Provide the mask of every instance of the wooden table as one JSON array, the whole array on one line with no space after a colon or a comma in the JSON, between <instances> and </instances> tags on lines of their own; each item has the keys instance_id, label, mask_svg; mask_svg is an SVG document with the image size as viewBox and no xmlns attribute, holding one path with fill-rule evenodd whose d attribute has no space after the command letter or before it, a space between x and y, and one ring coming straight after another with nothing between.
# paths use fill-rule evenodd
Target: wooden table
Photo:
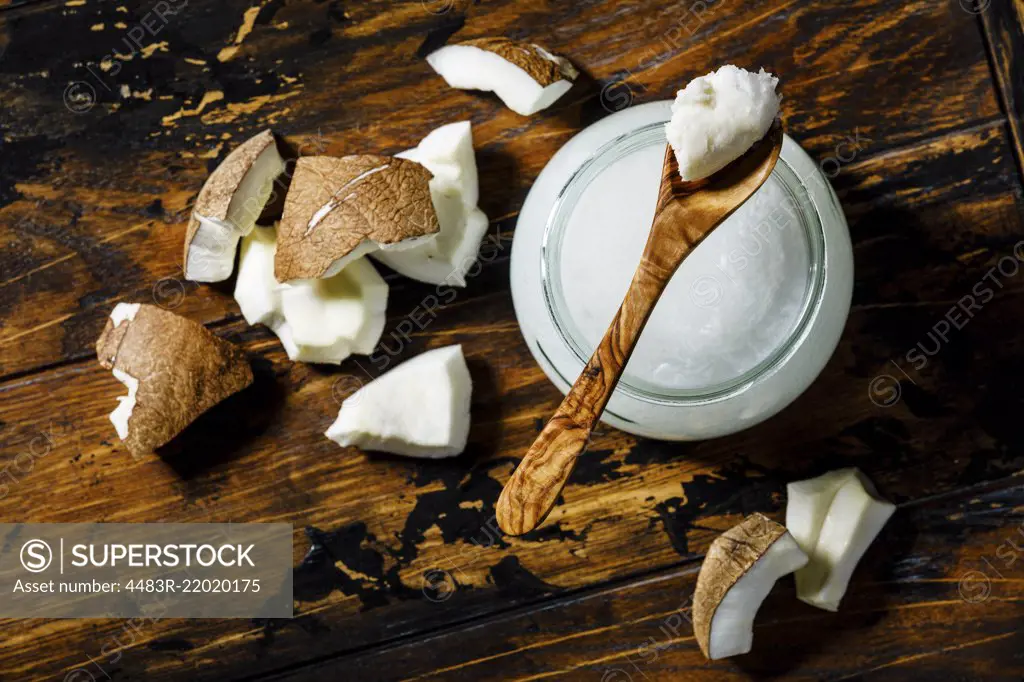
<instances>
[{"instance_id":1,"label":"wooden table","mask_svg":"<svg viewBox=\"0 0 1024 682\"><path fill-rule=\"evenodd\" d=\"M295 525L296 617L289 621L11 620L0 622L0 678L92 680L494 679L711 680L782 676L805 679L1020 680L1024 666L1024 430L1024 225L1022 191L1024 77L1023 0L651 1L430 0L389 3L299 0L176 0L147 3L0 0L0 318L1 522L284 521ZM630 104L670 98L680 84L725 62L767 67L783 76L785 127L830 174L848 215L857 261L853 309L840 346L819 380L792 407L758 427L725 439L684 444L643 441L607 428L598 434L546 526L524 538L504 538L493 531L493 507L503 482L561 397L530 357L516 324L509 292L508 256L518 208L545 161L582 127ZM269 330L244 324L229 285L194 285L181 277L181 242L190 207L210 170L240 141L269 126L307 153L396 153L442 123L472 119L481 175L481 206L491 218L491 261L421 330L399 325L433 288L393 276L385 344L405 358L436 346L462 342L476 381L473 434L464 457L427 463L339 449L321 436L345 395L374 367L349 361L337 369L290 363ZM702 555L715 535L757 509L780 516L785 482L850 464L862 468L900 508L859 567L841 612L831 615L794 600L791 580L782 580L761 611L752 655L715 663L705 662L692 638L687 609ZM107 418L122 386L94 360L93 343L116 301L154 301L245 347L257 372L256 386L208 414L155 458L136 461L120 445ZM557 106L527 120L506 109L492 96L448 89L421 57L447 40L491 35L529 38L571 58L587 75Z\"/></svg>"}]
</instances>

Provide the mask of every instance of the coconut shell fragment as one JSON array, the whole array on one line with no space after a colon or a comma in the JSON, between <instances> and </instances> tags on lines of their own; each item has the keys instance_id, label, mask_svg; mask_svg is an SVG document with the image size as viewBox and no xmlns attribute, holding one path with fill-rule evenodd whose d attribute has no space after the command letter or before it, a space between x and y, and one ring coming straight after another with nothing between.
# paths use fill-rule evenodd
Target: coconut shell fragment
<instances>
[{"instance_id":1,"label":"coconut shell fragment","mask_svg":"<svg viewBox=\"0 0 1024 682\"><path fill-rule=\"evenodd\" d=\"M491 37L464 41L458 44L463 46L476 47L495 54L523 70L543 88L562 80L574 80L579 74L568 60L555 56L534 44L501 37Z\"/></svg>"},{"instance_id":2,"label":"coconut shell fragment","mask_svg":"<svg viewBox=\"0 0 1024 682\"><path fill-rule=\"evenodd\" d=\"M730 589L747 573L772 545L787 533L787 528L759 513L754 513L718 537L709 548L699 574L693 598L693 627L697 642L705 656L711 658L710 646L711 628L716 611Z\"/></svg>"},{"instance_id":3,"label":"coconut shell fragment","mask_svg":"<svg viewBox=\"0 0 1024 682\"><path fill-rule=\"evenodd\" d=\"M425 167L411 160L375 155L356 155L338 158L328 157L301 157L297 163L279 227L274 277L279 281L328 277L340 271L345 264L377 249L401 248L404 241L410 246L439 232L440 226L429 188L432 175Z\"/></svg>"},{"instance_id":4,"label":"coconut shell fragment","mask_svg":"<svg viewBox=\"0 0 1024 682\"><path fill-rule=\"evenodd\" d=\"M273 193L273 184L286 167L278 151L273 133L268 129L250 138L230 153L211 174L200 191L195 203L184 240L185 277L196 281L213 282L226 280L232 272L238 239L250 231Z\"/></svg>"},{"instance_id":5,"label":"coconut shell fragment","mask_svg":"<svg viewBox=\"0 0 1024 682\"><path fill-rule=\"evenodd\" d=\"M565 58L553 54L539 45L500 37L488 37L443 46L427 56L427 62L453 88L494 92L509 108L521 115L528 116L548 107L569 91L578 75L577 69Z\"/></svg>"},{"instance_id":6,"label":"coconut shell fragment","mask_svg":"<svg viewBox=\"0 0 1024 682\"><path fill-rule=\"evenodd\" d=\"M130 379L137 387L133 396L134 405L128 409L127 434L121 439L132 454L138 457L166 444L203 413L226 398L250 385L254 379L251 368L243 352L236 346L216 336L199 324L153 305L118 304L96 344L97 356L102 366Z\"/></svg>"}]
</instances>

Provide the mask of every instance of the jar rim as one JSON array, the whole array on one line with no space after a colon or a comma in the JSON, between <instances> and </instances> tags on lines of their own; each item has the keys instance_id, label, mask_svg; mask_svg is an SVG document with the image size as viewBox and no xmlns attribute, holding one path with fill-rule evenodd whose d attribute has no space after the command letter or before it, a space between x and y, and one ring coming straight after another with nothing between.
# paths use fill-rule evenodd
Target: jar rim
<instances>
[{"instance_id":1,"label":"jar rim","mask_svg":"<svg viewBox=\"0 0 1024 682\"><path fill-rule=\"evenodd\" d=\"M825 232L820 210L805 182L793 164L795 155L806 155L788 136L773 175L796 207L809 249L808 279L800 311L792 328L782 342L757 364L730 380L691 389L650 388L634 384L624 375L615 389L644 402L673 405L702 403L722 400L741 392L774 373L800 346L822 304L826 274ZM558 191L546 221L541 239L540 260L541 290L548 316L558 336L583 370L591 352L572 322L562 295L559 271L561 245L573 208L591 180L616 161L648 144L667 144L664 132L666 118L639 126L606 142L583 161ZM576 377L565 377L556 365L552 368L570 386Z\"/></svg>"}]
</instances>

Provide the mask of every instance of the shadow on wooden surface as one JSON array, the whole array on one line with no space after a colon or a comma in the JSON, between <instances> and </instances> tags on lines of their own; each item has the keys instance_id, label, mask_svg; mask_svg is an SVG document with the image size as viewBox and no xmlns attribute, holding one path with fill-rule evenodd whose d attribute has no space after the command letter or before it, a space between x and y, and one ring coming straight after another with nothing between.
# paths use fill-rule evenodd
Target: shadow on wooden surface
<instances>
[{"instance_id":1,"label":"shadow on wooden surface","mask_svg":"<svg viewBox=\"0 0 1024 682\"><path fill-rule=\"evenodd\" d=\"M272 364L264 358L251 358L254 380L252 385L212 408L201 416L181 434L159 450L159 455L186 484L221 468L225 464L248 451L254 439L264 432L284 407L287 393L278 381Z\"/></svg>"}]
</instances>

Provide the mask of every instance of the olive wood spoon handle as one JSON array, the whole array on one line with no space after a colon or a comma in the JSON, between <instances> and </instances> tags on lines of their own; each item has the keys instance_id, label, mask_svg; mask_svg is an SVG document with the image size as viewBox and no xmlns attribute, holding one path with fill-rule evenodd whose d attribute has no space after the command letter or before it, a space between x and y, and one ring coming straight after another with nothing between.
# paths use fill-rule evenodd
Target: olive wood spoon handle
<instances>
[{"instance_id":1,"label":"olive wood spoon handle","mask_svg":"<svg viewBox=\"0 0 1024 682\"><path fill-rule=\"evenodd\" d=\"M509 535L520 535L535 529L550 512L575 466L577 457L585 450L592 430L605 408L655 305L682 261L697 245L759 188L769 176L777 161L782 143L782 127L777 121L767 135L739 159L706 180L694 182L681 181L672 147L666 148L655 218L640 262L624 299L610 326L581 374L507 482L496 504L496 519L502 530Z\"/></svg>"}]
</instances>

